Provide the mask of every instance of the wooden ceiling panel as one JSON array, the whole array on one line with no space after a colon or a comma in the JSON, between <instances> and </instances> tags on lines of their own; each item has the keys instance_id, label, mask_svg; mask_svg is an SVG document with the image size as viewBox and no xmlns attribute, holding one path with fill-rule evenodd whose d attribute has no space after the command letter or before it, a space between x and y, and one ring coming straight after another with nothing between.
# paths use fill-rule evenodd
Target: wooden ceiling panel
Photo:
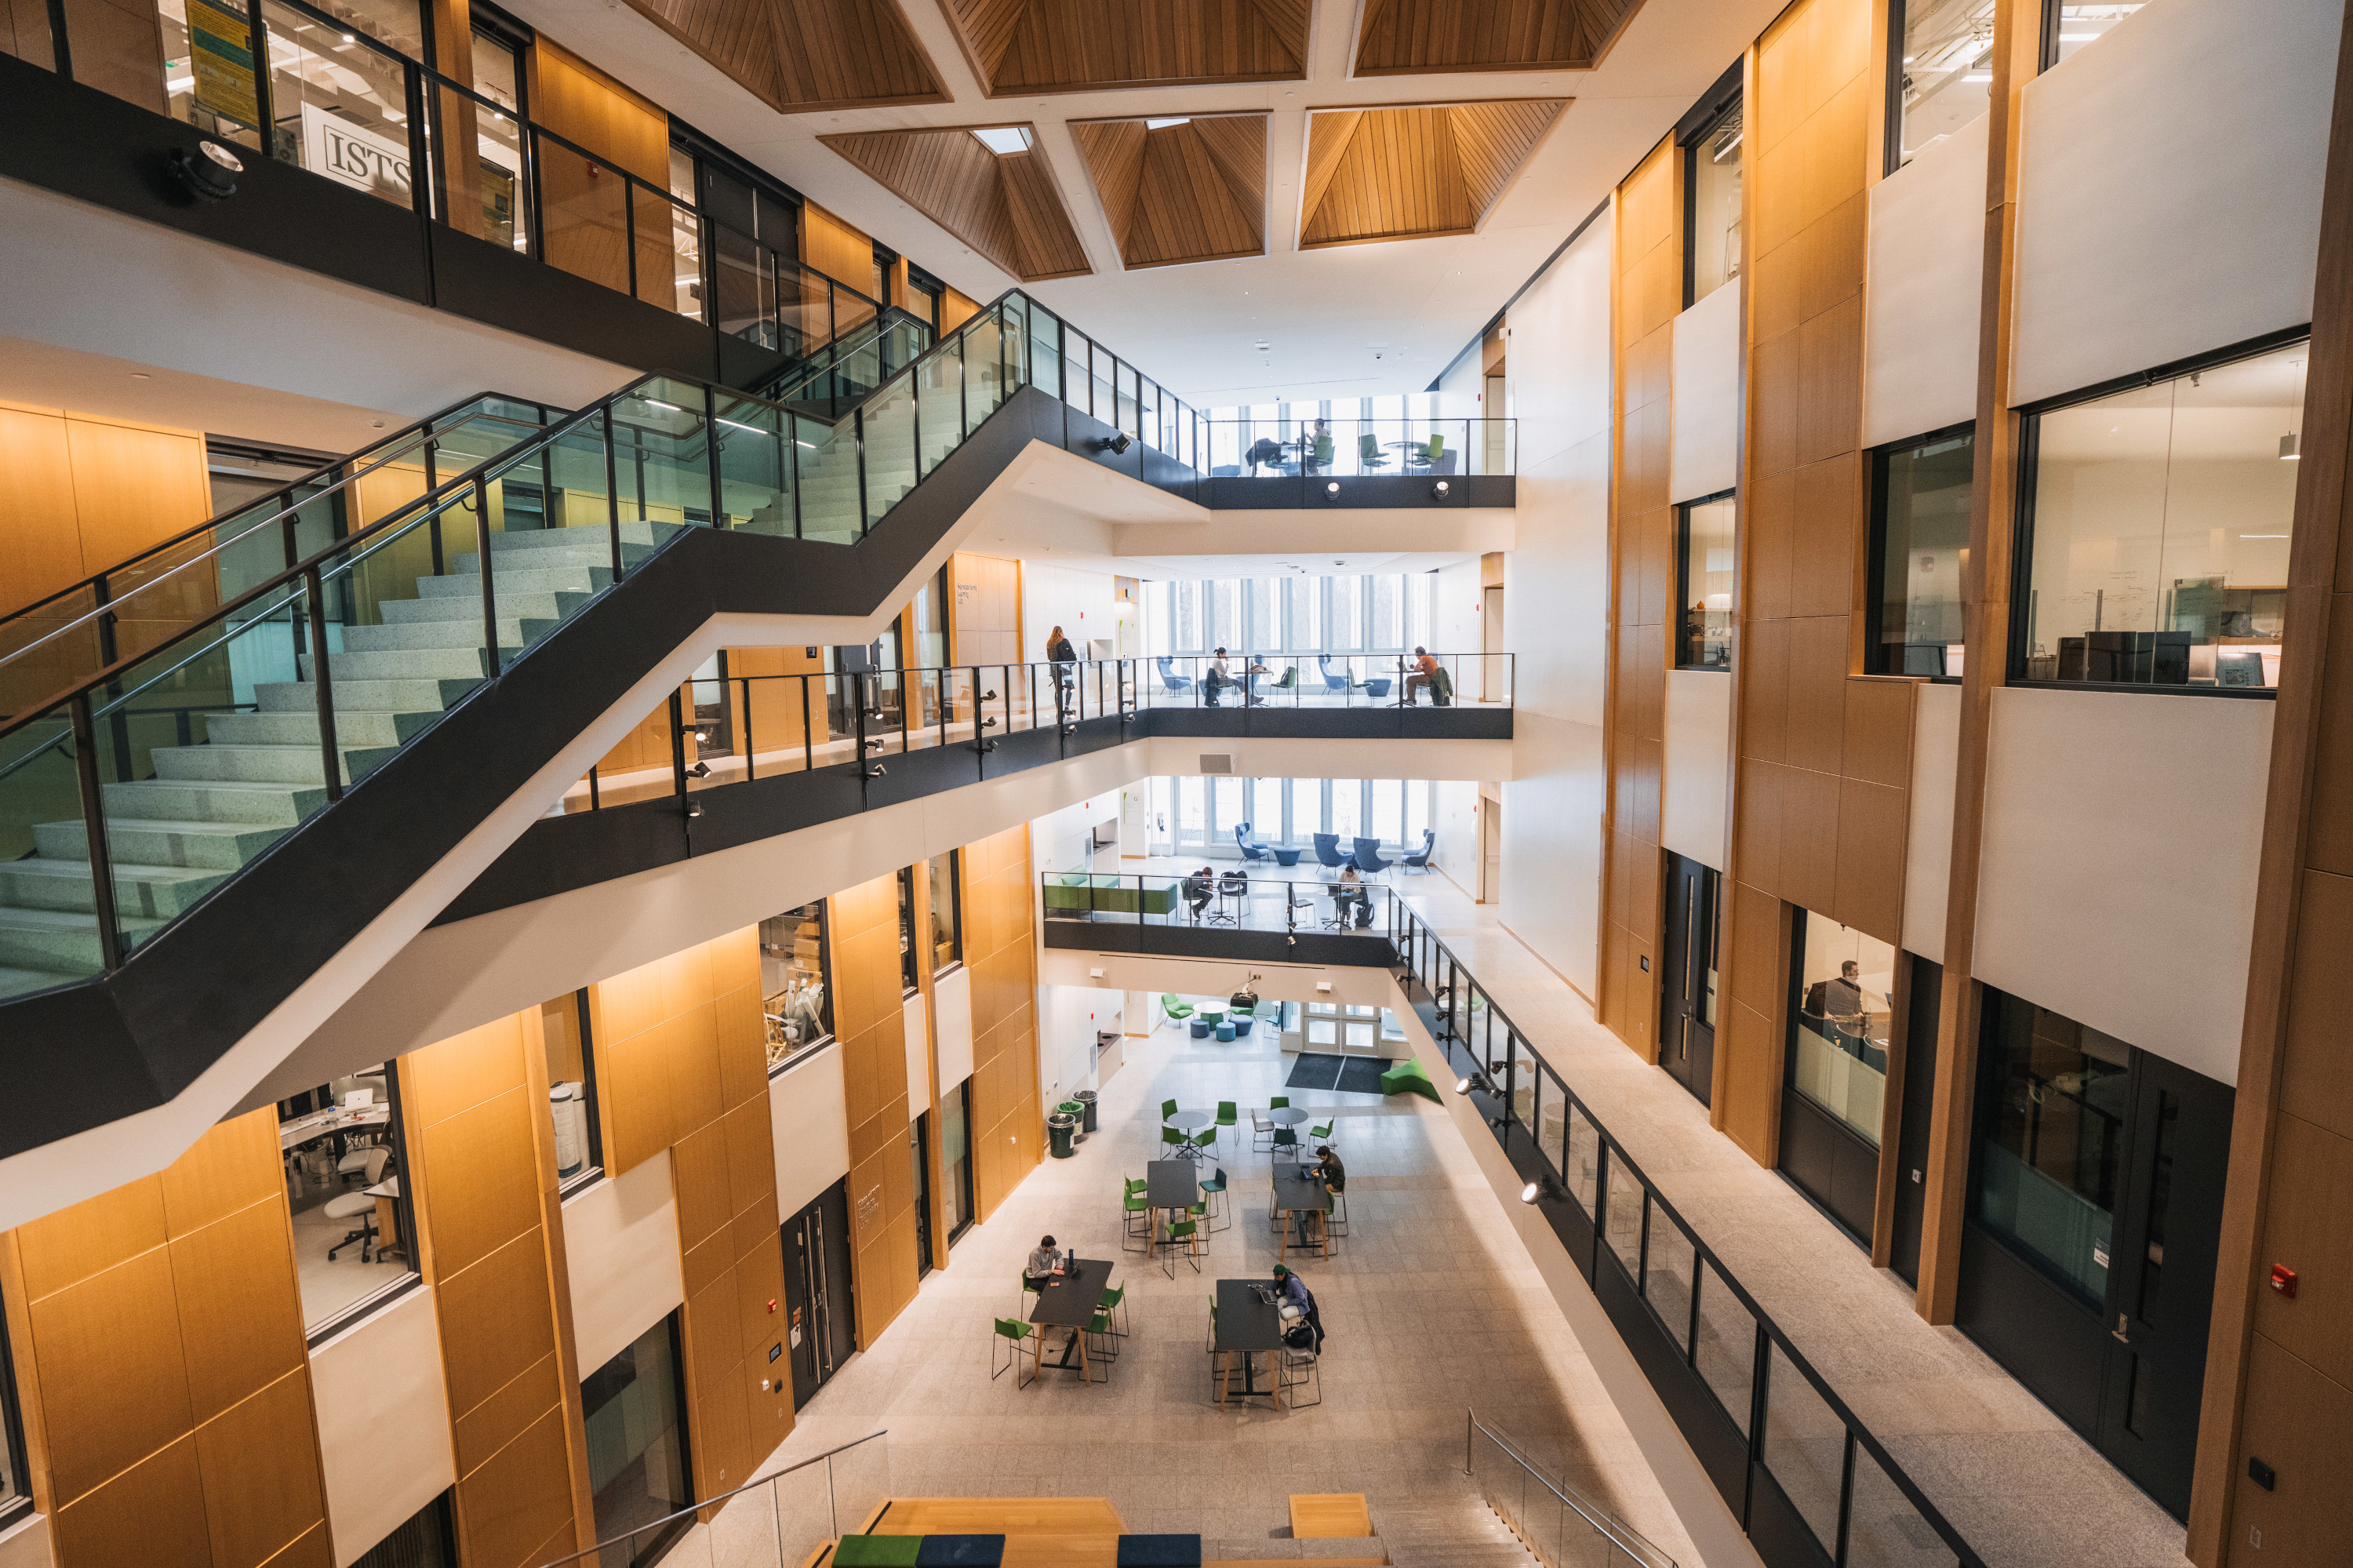
<instances>
[{"instance_id":1,"label":"wooden ceiling panel","mask_svg":"<svg viewBox=\"0 0 2353 1568\"><path fill-rule=\"evenodd\" d=\"M1115 88L1306 79L1308 0L944 0L945 15L989 97Z\"/></svg>"},{"instance_id":2,"label":"wooden ceiling panel","mask_svg":"<svg viewBox=\"0 0 2353 1568\"><path fill-rule=\"evenodd\" d=\"M1366 0L1358 26L1354 75L1373 76L1443 72L1594 69L1641 0Z\"/></svg>"},{"instance_id":3,"label":"wooden ceiling panel","mask_svg":"<svg viewBox=\"0 0 2353 1568\"><path fill-rule=\"evenodd\" d=\"M1313 111L1310 123L1299 244L1302 249L1475 232L1567 105L1567 99Z\"/></svg>"},{"instance_id":4,"label":"wooden ceiling panel","mask_svg":"<svg viewBox=\"0 0 2353 1568\"><path fill-rule=\"evenodd\" d=\"M894 0L628 0L630 5L775 110L793 112L951 101L950 97Z\"/></svg>"},{"instance_id":5,"label":"wooden ceiling panel","mask_svg":"<svg viewBox=\"0 0 2353 1568\"><path fill-rule=\"evenodd\" d=\"M1128 270L1220 260L1264 253L1267 115L1196 117L1181 123L1149 130L1142 120L1077 122L1071 126L1125 266Z\"/></svg>"},{"instance_id":6,"label":"wooden ceiling panel","mask_svg":"<svg viewBox=\"0 0 2353 1568\"><path fill-rule=\"evenodd\" d=\"M842 133L818 139L1004 271L1026 282L1083 274L1092 270L1044 159L1033 150L1001 154L992 152L966 128Z\"/></svg>"}]
</instances>

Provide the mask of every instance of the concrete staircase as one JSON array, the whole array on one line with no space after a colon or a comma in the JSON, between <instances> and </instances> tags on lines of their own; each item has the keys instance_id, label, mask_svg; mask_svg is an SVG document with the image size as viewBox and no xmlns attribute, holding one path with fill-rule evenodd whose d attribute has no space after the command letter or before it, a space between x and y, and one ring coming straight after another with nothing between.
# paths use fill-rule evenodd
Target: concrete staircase
<instances>
[{"instance_id":1,"label":"concrete staircase","mask_svg":"<svg viewBox=\"0 0 2353 1568\"><path fill-rule=\"evenodd\" d=\"M1384 1501L1376 1506L1373 1522L1395 1568L1540 1568L1539 1561L1480 1497L1466 1491L1461 1501L1451 1505L1433 1500Z\"/></svg>"},{"instance_id":2,"label":"concrete staircase","mask_svg":"<svg viewBox=\"0 0 2353 1568\"><path fill-rule=\"evenodd\" d=\"M845 420L832 443L810 456L805 453L800 466L802 537L851 543L862 534L857 444ZM865 513L878 519L917 485L912 408L902 398L883 410L870 405L865 422L866 482ZM964 432L957 423L926 417L921 429L922 472L927 476L936 463L963 442ZM981 408L995 407L978 381L968 391L977 424ZM987 366L987 383L993 389L997 367Z\"/></svg>"},{"instance_id":3,"label":"concrete staircase","mask_svg":"<svg viewBox=\"0 0 2353 1568\"><path fill-rule=\"evenodd\" d=\"M151 777L100 785L118 914L126 948L135 948L327 802L313 663L303 656L298 681L258 683L251 688L258 711L206 715L204 743L153 748ZM483 681L488 673L479 555L456 555L443 574L417 578L416 598L377 601L377 623L330 628L341 645L331 652L340 781L355 784ZM85 824L75 819L36 824L32 855L0 864L0 996L18 994L89 976L101 966ZM501 659L512 658L612 583L610 536L603 527L501 533L491 539ZM640 522L622 524L624 565L649 556L681 524Z\"/></svg>"}]
</instances>

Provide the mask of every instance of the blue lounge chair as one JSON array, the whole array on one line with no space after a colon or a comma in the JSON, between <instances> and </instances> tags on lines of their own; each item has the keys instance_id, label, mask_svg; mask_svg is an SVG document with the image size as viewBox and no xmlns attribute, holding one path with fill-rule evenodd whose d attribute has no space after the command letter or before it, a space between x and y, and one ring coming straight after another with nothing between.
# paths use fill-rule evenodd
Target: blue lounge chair
<instances>
[{"instance_id":1,"label":"blue lounge chair","mask_svg":"<svg viewBox=\"0 0 2353 1568\"><path fill-rule=\"evenodd\" d=\"M1173 672L1173 656L1160 656L1157 661L1161 674L1164 689L1172 694L1180 694L1190 690L1194 683L1191 677L1179 675Z\"/></svg>"},{"instance_id":2,"label":"blue lounge chair","mask_svg":"<svg viewBox=\"0 0 2353 1568\"><path fill-rule=\"evenodd\" d=\"M1271 853L1264 843L1252 842L1249 836L1250 824L1245 821L1235 824L1234 834L1244 861L1265 861L1272 858Z\"/></svg>"},{"instance_id":3,"label":"blue lounge chair","mask_svg":"<svg viewBox=\"0 0 2353 1568\"><path fill-rule=\"evenodd\" d=\"M1400 858L1399 863L1409 868L1428 873L1430 860L1434 849L1434 829L1424 829L1420 849L1404 853Z\"/></svg>"},{"instance_id":4,"label":"blue lounge chair","mask_svg":"<svg viewBox=\"0 0 2353 1568\"><path fill-rule=\"evenodd\" d=\"M1353 841L1353 863L1360 872L1368 874L1376 874L1388 869L1396 863L1381 859L1379 840L1357 836Z\"/></svg>"},{"instance_id":5,"label":"blue lounge chair","mask_svg":"<svg viewBox=\"0 0 2353 1568\"><path fill-rule=\"evenodd\" d=\"M1324 867L1336 869L1352 863L1350 856L1340 852L1337 834L1317 833L1313 836L1314 849L1318 861Z\"/></svg>"}]
</instances>

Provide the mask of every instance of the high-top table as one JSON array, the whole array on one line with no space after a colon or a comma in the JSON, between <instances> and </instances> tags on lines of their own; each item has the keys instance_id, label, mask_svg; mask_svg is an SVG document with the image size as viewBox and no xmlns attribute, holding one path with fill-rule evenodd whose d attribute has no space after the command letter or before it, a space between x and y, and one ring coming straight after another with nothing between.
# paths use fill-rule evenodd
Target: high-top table
<instances>
[{"instance_id":1,"label":"high-top table","mask_svg":"<svg viewBox=\"0 0 2353 1568\"><path fill-rule=\"evenodd\" d=\"M1280 1367L1267 1389L1256 1387L1254 1355L1261 1351L1279 1355L1282 1347L1281 1320L1278 1307L1260 1300L1252 1287L1269 1283L1262 1280L1222 1279L1216 1282L1217 1312L1214 1348L1223 1359L1219 1400L1222 1407L1231 1393L1232 1353L1240 1354L1244 1372L1243 1397L1271 1396L1277 1409L1282 1408Z\"/></svg>"},{"instance_id":2,"label":"high-top table","mask_svg":"<svg viewBox=\"0 0 2353 1568\"><path fill-rule=\"evenodd\" d=\"M1326 1255L1330 1253L1328 1217L1334 1204L1328 1189L1320 1181L1293 1171L1288 1174L1278 1165L1272 1177L1272 1204L1279 1226L1279 1258L1286 1258L1291 1232L1288 1221L1295 1214L1299 1222L1299 1239L1303 1250L1310 1245L1308 1228L1312 1217L1315 1231L1315 1244Z\"/></svg>"},{"instance_id":3,"label":"high-top table","mask_svg":"<svg viewBox=\"0 0 2353 1568\"><path fill-rule=\"evenodd\" d=\"M1077 1347L1079 1364L1073 1368L1068 1345L1057 1364L1062 1370L1078 1371L1083 1379L1090 1378L1085 1330L1097 1312L1113 1266L1110 1261L1071 1259L1064 1265L1071 1272L1040 1287L1029 1319L1041 1327L1072 1330L1071 1342Z\"/></svg>"}]
</instances>

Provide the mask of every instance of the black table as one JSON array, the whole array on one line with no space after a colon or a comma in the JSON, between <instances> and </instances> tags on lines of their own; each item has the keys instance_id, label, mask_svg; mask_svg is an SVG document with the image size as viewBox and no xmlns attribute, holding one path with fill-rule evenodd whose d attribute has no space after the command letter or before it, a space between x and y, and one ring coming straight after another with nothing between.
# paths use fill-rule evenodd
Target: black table
<instances>
[{"instance_id":1,"label":"black table","mask_svg":"<svg viewBox=\"0 0 2353 1568\"><path fill-rule=\"evenodd\" d=\"M1278 1410L1281 1406L1280 1376L1268 1390L1255 1387L1253 1355L1259 1352L1279 1353L1282 1347L1281 1320L1277 1306L1260 1301L1251 1287L1270 1283L1262 1280L1221 1279L1216 1282L1217 1319L1213 1348L1222 1356L1236 1352L1241 1354L1245 1375L1244 1397L1271 1395ZM1231 1391L1231 1361L1223 1362L1219 1404L1225 1404Z\"/></svg>"},{"instance_id":2,"label":"black table","mask_svg":"<svg viewBox=\"0 0 2353 1568\"><path fill-rule=\"evenodd\" d=\"M1069 1345L1057 1363L1060 1368L1089 1374L1084 1332L1097 1312L1113 1266L1110 1261L1066 1260L1065 1267L1072 1271L1060 1279L1044 1283L1038 1292L1029 1320L1042 1327L1072 1330L1071 1341L1078 1349L1079 1365L1072 1367Z\"/></svg>"},{"instance_id":3,"label":"black table","mask_svg":"<svg viewBox=\"0 0 2353 1568\"><path fill-rule=\"evenodd\" d=\"M1309 1244L1307 1231L1310 1214L1314 1216L1318 1240L1324 1251L1329 1254L1328 1216L1333 1206L1331 1194L1321 1181L1295 1171L1287 1173L1277 1168L1272 1179L1272 1204L1280 1222L1294 1214L1299 1216L1301 1244L1304 1249ZM1279 1229L1279 1257L1286 1257L1290 1234L1287 1224Z\"/></svg>"}]
</instances>

